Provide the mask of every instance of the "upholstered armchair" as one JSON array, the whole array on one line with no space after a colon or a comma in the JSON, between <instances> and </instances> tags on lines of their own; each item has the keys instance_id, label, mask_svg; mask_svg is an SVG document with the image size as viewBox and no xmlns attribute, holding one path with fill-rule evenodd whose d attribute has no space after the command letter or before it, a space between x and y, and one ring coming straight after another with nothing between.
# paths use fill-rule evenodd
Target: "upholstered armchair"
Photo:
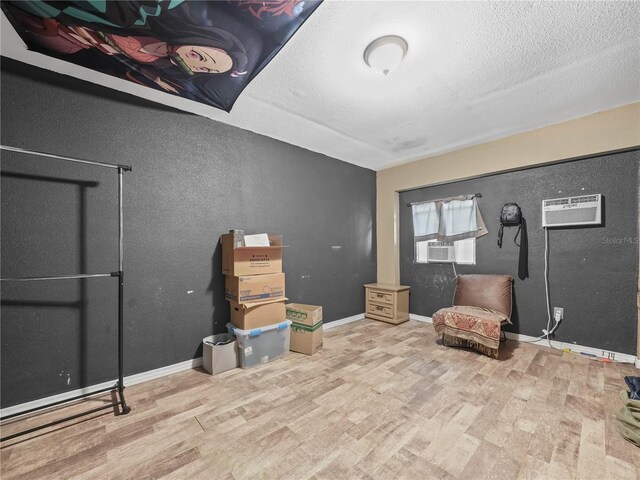
<instances>
[{"instance_id":1,"label":"upholstered armchair","mask_svg":"<svg viewBox=\"0 0 640 480\"><path fill-rule=\"evenodd\" d=\"M487 355L497 358L501 337L501 325L510 324L512 305L512 290L513 278L509 275L457 275L456 284L452 307L442 308L432 315L433 324L437 334L442 336L443 345L460 346L467 346Z\"/></svg>"}]
</instances>

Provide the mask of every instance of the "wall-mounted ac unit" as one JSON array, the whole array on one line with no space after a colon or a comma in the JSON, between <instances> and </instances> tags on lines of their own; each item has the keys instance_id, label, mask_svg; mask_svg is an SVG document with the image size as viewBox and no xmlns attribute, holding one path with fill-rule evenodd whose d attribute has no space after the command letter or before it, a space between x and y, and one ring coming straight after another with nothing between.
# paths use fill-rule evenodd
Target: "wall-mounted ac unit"
<instances>
[{"instance_id":1,"label":"wall-mounted ac unit","mask_svg":"<svg viewBox=\"0 0 640 480\"><path fill-rule=\"evenodd\" d=\"M450 263L455 262L455 249L453 241L433 241L427 243L427 262L445 262Z\"/></svg>"},{"instance_id":2,"label":"wall-mounted ac unit","mask_svg":"<svg viewBox=\"0 0 640 480\"><path fill-rule=\"evenodd\" d=\"M587 225L597 225L601 224L601 194L594 194L590 195L585 195L552 199L547 199L542 201L542 227L557 227Z\"/></svg>"}]
</instances>

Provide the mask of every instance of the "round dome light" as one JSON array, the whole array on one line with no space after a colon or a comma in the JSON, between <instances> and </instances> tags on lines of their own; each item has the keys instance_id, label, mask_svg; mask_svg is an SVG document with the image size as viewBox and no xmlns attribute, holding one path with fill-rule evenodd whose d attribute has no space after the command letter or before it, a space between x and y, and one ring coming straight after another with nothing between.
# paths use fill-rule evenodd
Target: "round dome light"
<instances>
[{"instance_id":1,"label":"round dome light","mask_svg":"<svg viewBox=\"0 0 640 480\"><path fill-rule=\"evenodd\" d=\"M369 44L364 51L364 62L375 71L379 72L386 75L401 63L408 49L408 44L403 38L395 35L391 35L378 38Z\"/></svg>"}]
</instances>

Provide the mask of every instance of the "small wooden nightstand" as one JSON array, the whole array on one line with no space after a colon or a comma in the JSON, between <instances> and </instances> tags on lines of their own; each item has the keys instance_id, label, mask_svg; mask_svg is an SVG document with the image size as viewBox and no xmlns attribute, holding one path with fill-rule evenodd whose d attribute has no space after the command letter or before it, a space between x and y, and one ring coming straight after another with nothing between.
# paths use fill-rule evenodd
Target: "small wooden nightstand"
<instances>
[{"instance_id":1,"label":"small wooden nightstand","mask_svg":"<svg viewBox=\"0 0 640 480\"><path fill-rule=\"evenodd\" d=\"M375 283L365 285L365 317L390 323L397 324L405 322L409 320L409 286Z\"/></svg>"}]
</instances>

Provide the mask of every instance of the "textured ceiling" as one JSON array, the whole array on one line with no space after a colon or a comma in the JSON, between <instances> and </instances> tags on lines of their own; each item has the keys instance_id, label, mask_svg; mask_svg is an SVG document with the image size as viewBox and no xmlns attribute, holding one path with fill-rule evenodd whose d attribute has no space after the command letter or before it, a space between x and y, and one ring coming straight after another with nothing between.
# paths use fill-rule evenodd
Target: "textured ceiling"
<instances>
[{"instance_id":1,"label":"textured ceiling","mask_svg":"<svg viewBox=\"0 0 640 480\"><path fill-rule=\"evenodd\" d=\"M281 140L352 163L374 169L461 148L630 103L640 101L640 2L483 2L325 1L284 48L244 91L230 114L26 50L3 14L0 53L5 56L137 95ZM376 37L392 34L404 36L410 46L403 63L386 77L367 68L362 57L365 46Z\"/></svg>"}]
</instances>

